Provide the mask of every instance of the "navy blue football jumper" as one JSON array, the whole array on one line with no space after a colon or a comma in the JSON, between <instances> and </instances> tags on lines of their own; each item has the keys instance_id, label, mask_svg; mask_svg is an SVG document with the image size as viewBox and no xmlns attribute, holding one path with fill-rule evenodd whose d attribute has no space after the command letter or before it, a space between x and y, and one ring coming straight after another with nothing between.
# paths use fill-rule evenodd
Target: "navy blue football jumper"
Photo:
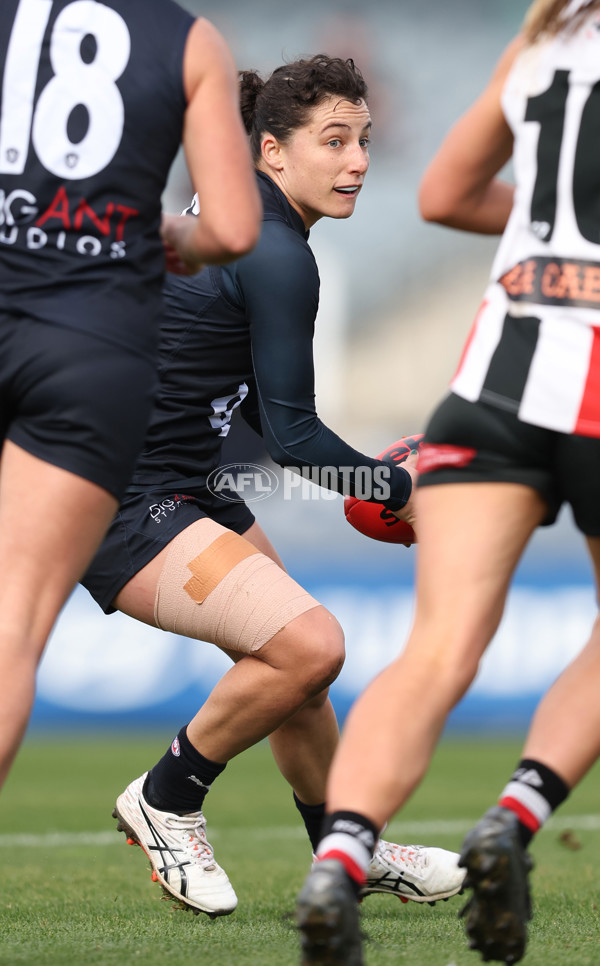
<instances>
[{"instance_id":1,"label":"navy blue football jumper","mask_svg":"<svg viewBox=\"0 0 600 966\"><path fill-rule=\"evenodd\" d=\"M172 161L180 145L186 104L182 70L184 47L194 18L171 0L109 0L87 5L61 0L46 4L32 4L27 0L2 0L0 7L0 76L2 103L0 131L0 311L18 311L30 317L89 332L139 353L153 354L164 276L164 251L160 239L161 197Z\"/></svg>"},{"instance_id":2,"label":"navy blue football jumper","mask_svg":"<svg viewBox=\"0 0 600 966\"><path fill-rule=\"evenodd\" d=\"M184 50L194 18L171 0L106 0L98 2L3 0L0 10L0 435L38 458L94 482L120 499L130 478L146 430L156 384L155 355L164 279L164 249L160 238L161 198L172 162L181 142L186 103L183 81Z\"/></svg>"},{"instance_id":3,"label":"navy blue football jumper","mask_svg":"<svg viewBox=\"0 0 600 966\"><path fill-rule=\"evenodd\" d=\"M403 506L410 492L406 474L352 448L320 421L315 406L313 351L314 324L319 302L319 274L302 219L268 175L256 173L264 211L261 236L253 252L223 267L208 267L193 277L168 276L164 291L165 315L159 338L159 369L160 385L144 448L119 513L83 582L105 610L119 589L180 532L203 515L243 534L255 520L246 505L217 499L207 488L207 476L221 464L221 450L233 409L239 405L242 416L263 438L271 458L281 466L311 472L322 467L345 468L340 474L329 473L330 488L344 493L356 493L354 474L358 467L383 470L391 490L388 507Z\"/></svg>"}]
</instances>

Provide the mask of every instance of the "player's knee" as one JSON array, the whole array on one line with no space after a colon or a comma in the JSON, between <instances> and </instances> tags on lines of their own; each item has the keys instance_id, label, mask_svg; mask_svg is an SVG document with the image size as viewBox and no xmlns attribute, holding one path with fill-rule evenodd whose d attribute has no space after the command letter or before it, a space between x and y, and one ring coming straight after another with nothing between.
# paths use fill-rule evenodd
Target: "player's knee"
<instances>
[{"instance_id":1,"label":"player's knee","mask_svg":"<svg viewBox=\"0 0 600 966\"><path fill-rule=\"evenodd\" d=\"M447 694L449 708L462 698L472 683L477 673L479 665L479 654L469 649L455 648L449 647L441 658L436 661L433 673L436 686L440 688L442 693Z\"/></svg>"},{"instance_id":2,"label":"player's knee","mask_svg":"<svg viewBox=\"0 0 600 966\"><path fill-rule=\"evenodd\" d=\"M267 646L269 652L263 656L273 659L274 646L278 648L278 653L285 656L279 667L285 666L305 698L310 698L327 688L339 675L345 659L344 635L341 626L334 616L322 606L318 606L295 619Z\"/></svg>"},{"instance_id":3,"label":"player's knee","mask_svg":"<svg viewBox=\"0 0 600 966\"><path fill-rule=\"evenodd\" d=\"M321 608L322 613L319 619L319 624L309 642L309 654L310 662L307 670L313 683L312 694L317 693L326 688L336 680L343 666L345 658L345 642L343 630L335 617L324 608Z\"/></svg>"},{"instance_id":4,"label":"player's knee","mask_svg":"<svg viewBox=\"0 0 600 966\"><path fill-rule=\"evenodd\" d=\"M453 689L453 698L455 703L463 697L473 682L477 673L479 665L478 660L474 659L470 661L466 661L459 665L456 665L451 668L451 675L450 682Z\"/></svg>"},{"instance_id":5,"label":"player's knee","mask_svg":"<svg viewBox=\"0 0 600 966\"><path fill-rule=\"evenodd\" d=\"M467 633L461 628L454 630L450 627L434 628L430 625L424 628L422 624L414 628L408 644L398 663L402 673L406 674L426 688L434 687L438 703L449 710L466 692L477 674L480 658L484 648L477 634Z\"/></svg>"}]
</instances>

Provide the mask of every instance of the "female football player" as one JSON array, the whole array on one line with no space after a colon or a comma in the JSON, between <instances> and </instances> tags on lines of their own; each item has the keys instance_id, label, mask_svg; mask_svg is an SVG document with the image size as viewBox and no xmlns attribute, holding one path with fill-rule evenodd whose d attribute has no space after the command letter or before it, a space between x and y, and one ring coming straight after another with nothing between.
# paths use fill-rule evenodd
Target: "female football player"
<instances>
[{"instance_id":1,"label":"female football player","mask_svg":"<svg viewBox=\"0 0 600 966\"><path fill-rule=\"evenodd\" d=\"M205 19L196 20L171 0L116 0L110 3L10 1L0 8L0 434L2 441L0 476L0 681L0 783L4 780L25 731L33 699L36 669L46 641L62 605L96 551L123 494L145 435L156 381L156 337L166 254L173 270L186 271L244 254L256 242L260 221L260 206L236 94L236 72L223 38ZM166 216L161 233L161 194L182 135L192 178L201 200L202 213L196 222Z\"/></svg>"},{"instance_id":2,"label":"female football player","mask_svg":"<svg viewBox=\"0 0 600 966\"><path fill-rule=\"evenodd\" d=\"M282 466L325 473L327 486L345 492L357 493L356 470L362 468L386 480L386 506L410 514L411 473L359 453L322 423L315 410L312 344L319 292L318 270L308 242L309 231L323 217L347 219L353 212L368 169L371 122L363 77L352 62L320 55L278 67L265 82L254 71L241 74L241 106L253 153L264 212L261 238L252 253L224 268L208 268L192 278L170 278L165 289L166 316L160 338L160 390L145 445L126 497L104 543L83 582L105 610L115 609L163 629L219 645L234 661L191 722L182 728L163 758L119 795L115 812L123 829L143 846L164 889L190 907L216 916L232 912L238 899L207 841L202 807L207 790L231 758L268 735L278 767L291 786L313 844L317 841L324 808L325 779L339 733L328 691L344 660L343 634L335 618L287 574L279 557L244 502L221 487L210 493L210 472L220 465L220 451L235 405L264 439L272 458ZM435 849L412 851L382 841L371 864L367 889L430 902L455 893L463 882L454 854Z\"/></svg>"},{"instance_id":3,"label":"female football player","mask_svg":"<svg viewBox=\"0 0 600 966\"><path fill-rule=\"evenodd\" d=\"M486 89L450 132L422 179L419 199L424 218L457 228L482 232L504 232L481 307L448 394L430 419L419 464L417 519L419 549L416 617L405 651L367 689L351 712L329 782L324 836L318 848L319 860L299 897L298 914L306 963L326 963L333 949L345 948L345 963L362 963L354 890L362 885L376 834L413 792L426 770L449 711L467 690L500 620L512 574L535 528L553 521L562 502L568 502L589 549L597 585L600 581L600 513L596 490L600 472L600 295L600 173L593 148L600 130L600 1L536 0L521 32L504 53ZM596 760L600 751L600 627L597 622L585 647L546 695L537 711L521 760L502 797L466 838L461 856L473 894L464 912L472 947L480 949L483 959L515 963L523 956L530 908L527 879L531 861L526 848L534 833ZM516 188L495 176L512 154ZM325 910L332 930L326 937L318 922Z\"/></svg>"}]
</instances>

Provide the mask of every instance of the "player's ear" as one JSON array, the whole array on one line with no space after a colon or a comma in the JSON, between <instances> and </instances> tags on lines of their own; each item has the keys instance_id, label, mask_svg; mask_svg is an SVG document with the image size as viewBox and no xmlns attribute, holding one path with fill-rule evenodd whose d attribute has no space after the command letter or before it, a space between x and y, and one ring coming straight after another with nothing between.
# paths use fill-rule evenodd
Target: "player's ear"
<instances>
[{"instance_id":1,"label":"player's ear","mask_svg":"<svg viewBox=\"0 0 600 966\"><path fill-rule=\"evenodd\" d=\"M261 144L261 152L264 162L271 168L280 172L283 167L283 160L281 146L280 142L272 135L268 133L263 136Z\"/></svg>"}]
</instances>

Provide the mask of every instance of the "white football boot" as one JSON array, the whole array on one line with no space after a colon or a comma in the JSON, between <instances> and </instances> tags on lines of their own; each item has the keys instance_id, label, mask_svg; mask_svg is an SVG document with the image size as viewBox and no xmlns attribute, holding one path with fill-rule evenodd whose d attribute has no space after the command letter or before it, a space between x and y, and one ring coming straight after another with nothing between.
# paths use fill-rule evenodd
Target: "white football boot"
<instances>
[{"instance_id":1,"label":"white football boot","mask_svg":"<svg viewBox=\"0 0 600 966\"><path fill-rule=\"evenodd\" d=\"M386 893L398 896L403 901L427 902L432 905L439 899L445 900L462 891L466 871L458 866L459 854L439 848L416 845L399 845L379 839L367 873L367 882L361 893L361 897L376 893Z\"/></svg>"},{"instance_id":2,"label":"white football boot","mask_svg":"<svg viewBox=\"0 0 600 966\"><path fill-rule=\"evenodd\" d=\"M118 830L127 833L129 843L140 845L150 860L153 880L159 882L168 895L196 913L203 912L214 918L232 913L237 904L237 897L225 871L216 863L213 850L206 837L206 819L201 811L180 815L160 810L149 805L143 796L143 787L146 777L146 773L130 784L118 798L112 816L118 819Z\"/></svg>"}]
</instances>

